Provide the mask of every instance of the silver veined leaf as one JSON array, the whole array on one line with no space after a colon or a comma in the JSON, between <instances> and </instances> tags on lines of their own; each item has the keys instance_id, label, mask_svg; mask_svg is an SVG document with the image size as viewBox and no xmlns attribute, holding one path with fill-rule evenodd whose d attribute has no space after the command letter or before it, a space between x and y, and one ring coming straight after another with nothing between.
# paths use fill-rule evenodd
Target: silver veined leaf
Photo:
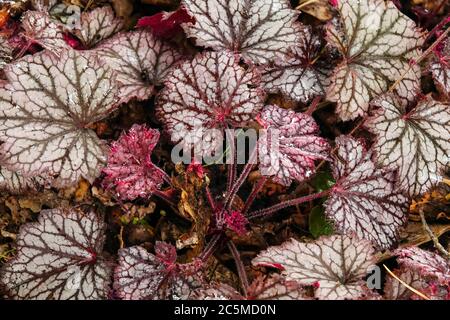
<instances>
[{"instance_id":1,"label":"silver veined leaf","mask_svg":"<svg viewBox=\"0 0 450 320\"><path fill-rule=\"evenodd\" d=\"M93 211L86 213L81 212L75 209L54 209L41 211L38 222L25 224L20 230L17 240L17 252L14 258L2 267L0 281L9 296L15 299L49 299L64 300L68 299L85 300L106 299L109 293L111 270L110 265L102 256L104 237L105 225Z\"/></svg>"},{"instance_id":2,"label":"silver veined leaf","mask_svg":"<svg viewBox=\"0 0 450 320\"><path fill-rule=\"evenodd\" d=\"M449 261L435 253L421 249L417 247L407 247L405 248L399 249L394 252L400 265L408 270L412 270L420 274L422 278L430 277L435 279L442 284L450 285L450 261Z\"/></svg>"},{"instance_id":3,"label":"silver veined leaf","mask_svg":"<svg viewBox=\"0 0 450 320\"><path fill-rule=\"evenodd\" d=\"M55 178L53 185L60 187L73 185L82 177L92 182L99 174L102 166L106 161L107 147L88 126L104 118L116 107L116 92L115 77L111 69L73 50L64 50L58 58L46 51L31 56L27 56L4 69L9 82L4 89L0 89L0 138L4 143L0 146L3 164L10 169L19 171L28 176L39 174L44 174Z\"/></svg>"},{"instance_id":4,"label":"silver veined leaf","mask_svg":"<svg viewBox=\"0 0 450 320\"><path fill-rule=\"evenodd\" d=\"M360 238L370 240L380 249L387 249L393 246L398 239L400 228L406 223L409 204L408 198L397 189L396 182L396 171L383 168L377 168L371 158L372 154L366 151L362 142L347 136L341 136L336 139L337 150L332 166L336 184L332 187L329 198L325 203L325 215L334 222L334 227L342 233L355 234Z\"/></svg>"},{"instance_id":5,"label":"silver veined leaf","mask_svg":"<svg viewBox=\"0 0 450 320\"><path fill-rule=\"evenodd\" d=\"M143 29L142 30L120 34L102 44L96 50L100 59L117 71L117 79L120 84L120 96L122 102L127 102L133 98L140 100L144 100L150 97L154 92L154 86L161 85L171 70L182 58L181 54L177 50L161 40L157 39L150 31Z\"/></svg>"},{"instance_id":6,"label":"silver veined leaf","mask_svg":"<svg viewBox=\"0 0 450 320\"><path fill-rule=\"evenodd\" d=\"M68 47L64 38L63 26L57 22L53 21L46 12L34 11L26 11L22 18L22 25L24 29L24 34L25 38L40 45L44 48L54 53L59 54L61 50Z\"/></svg>"},{"instance_id":7,"label":"silver veined leaf","mask_svg":"<svg viewBox=\"0 0 450 320\"><path fill-rule=\"evenodd\" d=\"M193 264L181 265L176 263L176 251L174 246L161 242L156 242L155 249L155 254L152 254L140 246L136 246L119 250L119 263L114 273L114 289L117 296L122 299L129 300L145 300L168 299L178 300L181 299L188 299L193 292L203 284L201 276L198 275L198 268Z\"/></svg>"},{"instance_id":8,"label":"silver veined leaf","mask_svg":"<svg viewBox=\"0 0 450 320\"><path fill-rule=\"evenodd\" d=\"M248 294L246 298L229 285L222 283L215 283L206 287L195 290L191 298L194 300L303 300L307 299L305 288L296 281L292 280L288 280L284 277L277 274L273 274L269 276L259 276L255 278L248 288Z\"/></svg>"},{"instance_id":9,"label":"silver veined leaf","mask_svg":"<svg viewBox=\"0 0 450 320\"><path fill-rule=\"evenodd\" d=\"M375 111L375 115L366 122L366 127L377 136L373 149L380 164L399 169L399 185L412 196L424 193L441 180L441 172L449 162L450 146L450 105L433 100L431 96L426 97L418 102L414 108L406 108L403 102L392 95L385 95L374 101L373 106L380 108Z\"/></svg>"},{"instance_id":10,"label":"silver veined leaf","mask_svg":"<svg viewBox=\"0 0 450 320\"><path fill-rule=\"evenodd\" d=\"M408 300L412 298L415 294L402 283L393 277L387 274L387 279L384 286L384 298L388 300ZM426 282L421 278L420 274L411 270L403 269L399 269L393 271L396 276L411 287L421 292L426 285Z\"/></svg>"},{"instance_id":11,"label":"silver veined leaf","mask_svg":"<svg viewBox=\"0 0 450 320\"><path fill-rule=\"evenodd\" d=\"M28 177L23 175L19 172L12 171L2 166L0 168L0 190L6 190L14 194L21 193L25 191L37 189L40 186L45 184L45 178L37 176Z\"/></svg>"},{"instance_id":12,"label":"silver veined leaf","mask_svg":"<svg viewBox=\"0 0 450 320\"><path fill-rule=\"evenodd\" d=\"M110 37L121 30L123 27L123 19L115 17L113 9L109 6L105 6L103 7L99 7L87 12L82 12L80 19L80 28L74 30L74 34L79 38L85 48L92 48L100 42Z\"/></svg>"},{"instance_id":13,"label":"silver veined leaf","mask_svg":"<svg viewBox=\"0 0 450 320\"><path fill-rule=\"evenodd\" d=\"M245 69L238 65L239 57L229 52L208 52L196 56L192 61L183 63L179 67L174 69L165 82L165 86L158 94L156 112L157 116L164 124L166 129L171 136L172 141L176 143L182 140L189 145L195 145L203 138L202 147L205 151L215 147L216 135L209 140L204 137L208 129L221 129L227 126L236 127L246 126L258 113L263 108L264 93L259 84L261 79L255 68Z\"/></svg>"},{"instance_id":14,"label":"silver veined leaf","mask_svg":"<svg viewBox=\"0 0 450 320\"><path fill-rule=\"evenodd\" d=\"M438 89L446 96L450 97L450 40L447 39L439 51L435 52L434 56L430 65L430 70L432 74L435 83Z\"/></svg>"},{"instance_id":15,"label":"silver veined leaf","mask_svg":"<svg viewBox=\"0 0 450 320\"><path fill-rule=\"evenodd\" d=\"M266 63L279 55L287 53L297 42L301 34L300 25L296 20L299 13L292 9L288 0L229 0L225 1L217 0L184 0L183 2L188 11L195 19L195 23L187 23L182 25L188 36L196 39L196 44L219 51L223 49L241 53L245 59L258 63Z\"/></svg>"},{"instance_id":16,"label":"silver veined leaf","mask_svg":"<svg viewBox=\"0 0 450 320\"><path fill-rule=\"evenodd\" d=\"M260 158L260 170L263 175L272 176L274 181L283 185L289 186L293 180L302 181L311 176L315 171L315 160L322 159L328 159L329 145L325 139L318 136L319 127L311 116L303 113L297 113L291 110L284 109L273 105L269 105L264 108L260 116L261 122L265 125L266 129L260 137L258 143Z\"/></svg>"},{"instance_id":17,"label":"silver veined leaf","mask_svg":"<svg viewBox=\"0 0 450 320\"><path fill-rule=\"evenodd\" d=\"M13 48L8 44L8 39L2 36L0 36L0 72L2 71L3 67L7 64L12 61Z\"/></svg>"},{"instance_id":18,"label":"silver veined leaf","mask_svg":"<svg viewBox=\"0 0 450 320\"><path fill-rule=\"evenodd\" d=\"M292 99L306 103L313 97L324 95L325 91L324 88L326 83L321 81L323 77L322 74L328 70L316 70L323 69L313 62L318 55L321 45L321 41L317 36L312 34L310 27L302 27L302 36L298 45L292 48L293 52L276 58L273 63L264 67L261 72L261 84L267 92L274 93L280 92Z\"/></svg>"},{"instance_id":19,"label":"silver veined leaf","mask_svg":"<svg viewBox=\"0 0 450 320\"><path fill-rule=\"evenodd\" d=\"M51 8L57 4L58 0L32 0L31 3L33 8L37 10L38 11L44 12L48 12Z\"/></svg>"},{"instance_id":20,"label":"silver veined leaf","mask_svg":"<svg viewBox=\"0 0 450 320\"><path fill-rule=\"evenodd\" d=\"M424 40L423 33L417 29L415 23L397 9L393 3L380 0L339 0L337 6L340 16L340 21L329 23L327 37L330 43L338 49L344 57L344 61L334 71L327 93L327 97L330 101L337 102L337 112L340 118L345 121L354 119L367 113L369 105L371 99L387 90L390 84L400 78L409 66L410 61L420 56L420 49ZM406 82L409 87L409 95L413 95L413 89L419 89L418 81L420 69L416 66L406 76ZM407 91L400 89L402 95L406 95Z\"/></svg>"},{"instance_id":21,"label":"silver veined leaf","mask_svg":"<svg viewBox=\"0 0 450 320\"><path fill-rule=\"evenodd\" d=\"M359 299L371 294L363 278L370 270L376 261L371 244L365 240L360 240L344 235L334 235L327 237L322 237L312 243L303 243L292 239L279 246L270 247L257 256L252 263L257 266L267 266L282 269L282 273L289 279L298 281L302 285L313 285L317 287L315 294L316 298L333 300L352 299Z\"/></svg>"}]
</instances>

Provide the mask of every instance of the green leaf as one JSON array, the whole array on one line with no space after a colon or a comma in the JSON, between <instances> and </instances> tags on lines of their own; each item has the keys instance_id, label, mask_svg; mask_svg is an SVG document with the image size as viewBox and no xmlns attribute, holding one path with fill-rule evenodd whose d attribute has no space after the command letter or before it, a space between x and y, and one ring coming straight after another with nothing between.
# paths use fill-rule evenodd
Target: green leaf
<instances>
[{"instance_id":1,"label":"green leaf","mask_svg":"<svg viewBox=\"0 0 450 320\"><path fill-rule=\"evenodd\" d=\"M321 204L312 208L309 217L309 230L312 235L317 238L323 235L330 235L334 232L332 222L328 221L325 216L324 212L324 208Z\"/></svg>"},{"instance_id":2,"label":"green leaf","mask_svg":"<svg viewBox=\"0 0 450 320\"><path fill-rule=\"evenodd\" d=\"M311 183L317 192L321 192L330 189L335 183L335 181L330 171L322 171L317 173L311 181Z\"/></svg>"}]
</instances>

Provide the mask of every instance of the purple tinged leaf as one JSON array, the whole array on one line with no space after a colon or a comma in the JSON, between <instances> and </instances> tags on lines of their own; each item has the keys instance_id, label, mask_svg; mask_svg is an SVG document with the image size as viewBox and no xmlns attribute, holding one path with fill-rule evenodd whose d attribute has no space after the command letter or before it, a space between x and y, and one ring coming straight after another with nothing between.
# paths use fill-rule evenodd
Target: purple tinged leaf
<instances>
[{"instance_id":1,"label":"purple tinged leaf","mask_svg":"<svg viewBox=\"0 0 450 320\"><path fill-rule=\"evenodd\" d=\"M396 174L394 170L377 168L371 158L371 153L366 151L362 142L347 136L341 136L336 139L337 151L332 165L333 173L336 183L332 188L329 198L325 203L325 215L334 222L335 229L346 234L356 234L359 238L370 240L380 249L387 249L393 246L399 237L399 228L406 223L409 204L408 198L399 191L396 186Z\"/></svg>"},{"instance_id":2,"label":"purple tinged leaf","mask_svg":"<svg viewBox=\"0 0 450 320\"><path fill-rule=\"evenodd\" d=\"M115 270L114 283L114 288L116 293L120 298L128 300L142 300L171 299L177 300L182 299L188 299L195 289L203 285L202 276L198 273L199 267L194 263L182 265L176 263L176 252L174 247L162 242L157 242L155 246L156 256L150 253L140 246L136 246L119 250L119 264Z\"/></svg>"},{"instance_id":3,"label":"purple tinged leaf","mask_svg":"<svg viewBox=\"0 0 450 320\"><path fill-rule=\"evenodd\" d=\"M13 52L13 48L8 44L8 39L2 36L0 36L0 80L1 78L1 74L3 67L7 64L12 61L13 57L12 56Z\"/></svg>"},{"instance_id":4,"label":"purple tinged leaf","mask_svg":"<svg viewBox=\"0 0 450 320\"><path fill-rule=\"evenodd\" d=\"M52 20L51 19L47 12L33 11L26 11L22 18L22 25L24 29L24 34L25 38L40 45L44 48L59 55L62 50L68 47L64 38L63 27L62 25Z\"/></svg>"},{"instance_id":5,"label":"purple tinged leaf","mask_svg":"<svg viewBox=\"0 0 450 320\"><path fill-rule=\"evenodd\" d=\"M127 102L133 98L140 100L148 99L155 92L154 87L162 84L165 79L174 66L182 59L181 54L175 49L163 41L158 39L148 30L137 31L120 34L102 44L96 51L100 59L104 61L112 68L118 72L117 79L120 84L120 94L121 102Z\"/></svg>"},{"instance_id":6,"label":"purple tinged leaf","mask_svg":"<svg viewBox=\"0 0 450 320\"><path fill-rule=\"evenodd\" d=\"M192 61L181 64L178 68L174 69L165 82L165 87L158 94L156 112L157 116L164 124L174 143L184 140L186 144L195 145L201 140L207 129L221 129L228 125L232 127L242 127L247 125L263 107L264 92L259 86L260 77L254 68L245 69L238 65L239 59L235 54L227 52L207 52L195 57ZM205 151L215 147L213 137L210 142L204 140L201 146Z\"/></svg>"},{"instance_id":7,"label":"purple tinged leaf","mask_svg":"<svg viewBox=\"0 0 450 320\"><path fill-rule=\"evenodd\" d=\"M319 127L311 116L302 113L298 113L272 105L265 107L260 116L261 122L266 126L266 130L261 136L259 140L260 164L261 174L273 176L274 181L283 185L289 186L293 180L302 181L311 176L315 171L315 160L320 159L328 159L329 145L325 139L318 136Z\"/></svg>"},{"instance_id":8,"label":"purple tinged leaf","mask_svg":"<svg viewBox=\"0 0 450 320\"><path fill-rule=\"evenodd\" d=\"M0 281L9 296L15 299L50 299L63 300L70 299L85 300L106 299L109 293L109 288L111 272L110 265L101 255L103 249L105 225L92 210L86 214L74 209L67 210L59 209L41 211L38 222L25 224L20 230L17 240L17 252L14 258L3 266Z\"/></svg>"},{"instance_id":9,"label":"purple tinged leaf","mask_svg":"<svg viewBox=\"0 0 450 320\"><path fill-rule=\"evenodd\" d=\"M43 174L55 178L53 185L59 187L73 185L82 177L92 182L99 174L102 166L106 161L107 148L104 144L89 127L89 125L104 118L115 108L117 88L112 70L92 59L72 50L64 50L58 58L46 51L22 59L6 67L5 72L9 82L4 89L0 89L0 136L3 143L0 148L3 163L11 169L19 171L28 176Z\"/></svg>"},{"instance_id":10,"label":"purple tinged leaf","mask_svg":"<svg viewBox=\"0 0 450 320\"><path fill-rule=\"evenodd\" d=\"M344 57L344 61L335 69L326 97L333 102L337 102L337 112L340 118L345 121L354 119L367 113L370 99L386 91L391 83L400 78L408 67L411 60L419 57L424 38L423 33L417 29L415 23L397 9L393 3L380 0L361 1L357 0L343 0L338 2L337 7L340 14L340 22L332 21L328 26L328 41L339 50ZM417 65L406 76L404 83L400 85L399 94L411 99L419 88L420 69Z\"/></svg>"},{"instance_id":11,"label":"purple tinged leaf","mask_svg":"<svg viewBox=\"0 0 450 320\"><path fill-rule=\"evenodd\" d=\"M121 30L124 26L122 18L116 18L113 9L109 6L105 6L103 7L99 7L87 12L82 12L80 19L80 28L75 30L74 34L80 39L85 48L92 48L100 42L110 37Z\"/></svg>"},{"instance_id":12,"label":"purple tinged leaf","mask_svg":"<svg viewBox=\"0 0 450 320\"><path fill-rule=\"evenodd\" d=\"M316 298L333 300L352 299L359 299L371 295L363 278L370 270L376 261L371 244L367 241L353 238L343 235L335 235L328 237L322 237L312 243L302 243L294 239L288 241L279 246L270 247L261 253L252 261L255 266L281 266L285 269L282 273L289 280L296 280L302 285L313 285L317 287L315 294Z\"/></svg>"},{"instance_id":13,"label":"purple tinged leaf","mask_svg":"<svg viewBox=\"0 0 450 320\"><path fill-rule=\"evenodd\" d=\"M388 274L386 282L384 286L384 298L388 300L408 300L416 296L415 294L402 283L393 277ZM405 269L400 269L392 271L405 283L416 290L423 293L424 289L427 285L426 283L417 272Z\"/></svg>"},{"instance_id":14,"label":"purple tinged leaf","mask_svg":"<svg viewBox=\"0 0 450 320\"><path fill-rule=\"evenodd\" d=\"M373 106L380 108L375 111L375 115L366 122L366 127L377 136L373 149L380 164L386 166L399 169L399 185L412 196L418 195L427 191L440 180L441 172L449 162L450 146L450 105L433 100L430 96L425 97L412 109L408 108L394 96L385 95L374 101Z\"/></svg>"},{"instance_id":15,"label":"purple tinged leaf","mask_svg":"<svg viewBox=\"0 0 450 320\"><path fill-rule=\"evenodd\" d=\"M321 45L320 39L316 36L312 34L310 27L302 27L301 32L302 36L298 45L293 48L293 52L281 57L276 58L273 64L265 66L262 70L261 83L265 90L271 93L275 93L280 92L286 96L296 101L300 101L306 103L314 97L324 95L325 91L324 88L327 80L322 75L328 73L328 71L314 63L314 59L318 56Z\"/></svg>"},{"instance_id":16,"label":"purple tinged leaf","mask_svg":"<svg viewBox=\"0 0 450 320\"><path fill-rule=\"evenodd\" d=\"M291 47L296 45L301 34L300 24L296 22L299 12L292 9L288 0L230 0L226 1L214 0L183 0L184 4L189 13L195 18L196 23L187 23L182 25L188 36L194 38L197 45L211 48L218 51L227 50L241 53L245 59L257 63L266 63L278 56L287 53Z\"/></svg>"},{"instance_id":17,"label":"purple tinged leaf","mask_svg":"<svg viewBox=\"0 0 450 320\"><path fill-rule=\"evenodd\" d=\"M156 190L160 188L163 182L162 171L155 166L151 160L151 154L159 139L159 134L158 130L150 129L143 125L139 125L135 124L127 133L123 133L117 141L113 142L108 159L107 167L102 170L106 175L103 183L107 189L114 189L118 196L122 200L133 200L139 197L148 197Z\"/></svg>"},{"instance_id":18,"label":"purple tinged leaf","mask_svg":"<svg viewBox=\"0 0 450 320\"><path fill-rule=\"evenodd\" d=\"M437 87L442 93L448 97L450 97L450 40L447 39L441 46L442 46L440 50L435 51L435 53L431 63L430 68L434 81Z\"/></svg>"},{"instance_id":19,"label":"purple tinged leaf","mask_svg":"<svg viewBox=\"0 0 450 320\"><path fill-rule=\"evenodd\" d=\"M450 287L450 261L447 260L435 253L421 249L417 247L409 247L405 248L399 249L393 253L397 256L397 260L401 266L418 273L423 277L430 277L436 279L440 284L444 284Z\"/></svg>"}]
</instances>

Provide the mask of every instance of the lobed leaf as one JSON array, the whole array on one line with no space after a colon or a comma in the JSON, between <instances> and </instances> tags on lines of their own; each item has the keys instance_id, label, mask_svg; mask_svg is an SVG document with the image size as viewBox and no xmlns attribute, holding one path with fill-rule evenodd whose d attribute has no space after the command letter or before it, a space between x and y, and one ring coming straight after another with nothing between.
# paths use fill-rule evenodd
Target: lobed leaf
<instances>
[{"instance_id":1,"label":"lobed leaf","mask_svg":"<svg viewBox=\"0 0 450 320\"><path fill-rule=\"evenodd\" d=\"M450 40L447 39L441 46L440 50L435 52L434 56L430 65L430 69L435 83L437 87L442 93L448 97L450 97Z\"/></svg>"},{"instance_id":2,"label":"lobed leaf","mask_svg":"<svg viewBox=\"0 0 450 320\"><path fill-rule=\"evenodd\" d=\"M100 59L102 60L117 72L117 80L120 85L120 90L119 94L122 102L127 102L133 98L140 100L148 99L155 91L154 87L162 84L172 69L182 58L181 54L175 49L166 43L158 39L148 30L137 31L119 34L102 44L96 51Z\"/></svg>"},{"instance_id":3,"label":"lobed leaf","mask_svg":"<svg viewBox=\"0 0 450 320\"><path fill-rule=\"evenodd\" d=\"M23 175L19 172L9 170L1 165L0 170L0 190L6 190L14 194L36 189L40 186L45 184L45 178L37 176L28 177Z\"/></svg>"},{"instance_id":4,"label":"lobed leaf","mask_svg":"<svg viewBox=\"0 0 450 320\"><path fill-rule=\"evenodd\" d=\"M227 50L241 53L244 58L255 63L265 63L282 54L286 54L297 42L301 33L300 24L296 22L298 12L291 8L289 1L285 0L228 0L224 1L216 0L183 0L185 7L195 20L195 24L191 22L182 25L187 35L195 39L197 45L211 48L218 51Z\"/></svg>"},{"instance_id":5,"label":"lobed leaf","mask_svg":"<svg viewBox=\"0 0 450 320\"><path fill-rule=\"evenodd\" d=\"M257 256L252 263L257 266L266 266L281 269L288 280L295 280L304 285L316 285L315 297L322 299L359 299L370 294L363 279L375 262L372 246L368 241L355 239L348 236L334 235L327 237L322 237L312 243L302 243L294 239L288 241L279 246L270 247Z\"/></svg>"},{"instance_id":6,"label":"lobed leaf","mask_svg":"<svg viewBox=\"0 0 450 320\"><path fill-rule=\"evenodd\" d=\"M14 258L3 266L0 278L1 283L8 295L15 299L54 299L59 300L74 299L78 300L91 299L106 299L108 295L111 272L109 264L101 255L103 250L105 225L92 210L86 214L74 209L53 209L41 211L38 222L25 224L20 230L17 240L17 252Z\"/></svg>"},{"instance_id":7,"label":"lobed leaf","mask_svg":"<svg viewBox=\"0 0 450 320\"><path fill-rule=\"evenodd\" d=\"M366 127L377 136L373 149L376 154L378 163L399 169L399 185L412 196L422 194L428 190L440 180L441 172L449 162L450 146L450 105L433 100L430 96L425 97L412 109L407 108L402 101L391 95L383 95L372 104L379 108L372 117L367 120Z\"/></svg>"},{"instance_id":8,"label":"lobed leaf","mask_svg":"<svg viewBox=\"0 0 450 320\"><path fill-rule=\"evenodd\" d=\"M114 288L116 293L120 298L128 300L142 300L171 299L177 300L182 299L188 299L194 290L203 285L202 279L198 274L198 269L193 265L182 265L176 264L176 252L173 246L160 242L156 242L155 248L156 256L150 253L140 246L136 246L119 250L119 264L115 270L114 281Z\"/></svg>"},{"instance_id":9,"label":"lobed leaf","mask_svg":"<svg viewBox=\"0 0 450 320\"><path fill-rule=\"evenodd\" d=\"M352 120L367 113L371 99L386 91L391 83L401 77L409 67L410 59L417 59L420 55L420 49L424 40L423 34L416 28L415 23L397 9L391 1L375 0L362 1L358 0L339 0L337 6L340 16L340 20L331 22L328 26L328 41L340 51L345 60L335 69L331 79L331 84L327 92L327 98L333 102L337 102L337 113L343 121ZM400 95L410 98L419 90L420 69L415 65L406 75L406 84L400 86Z\"/></svg>"},{"instance_id":10,"label":"lobed leaf","mask_svg":"<svg viewBox=\"0 0 450 320\"><path fill-rule=\"evenodd\" d=\"M48 52L44 52L23 58L4 69L9 82L4 89L0 89L0 139L4 142L0 148L3 163L10 169L20 171L27 176L43 174L54 178L53 184L58 187L73 185L82 177L92 182L99 174L102 166L106 159L106 148L104 144L89 127L93 123L104 118L115 108L117 88L112 70L104 66L76 51L64 50L58 58Z\"/></svg>"},{"instance_id":11,"label":"lobed leaf","mask_svg":"<svg viewBox=\"0 0 450 320\"><path fill-rule=\"evenodd\" d=\"M370 240L380 249L387 249L393 246L399 237L399 228L406 224L409 205L408 198L397 189L396 182L397 175L394 170L377 168L371 159L372 153L366 151L362 142L347 136L341 136L336 139L337 150L332 167L334 176L337 183L332 187L329 198L325 203L327 217L334 222L335 229L345 234L356 234L359 238Z\"/></svg>"},{"instance_id":12,"label":"lobed leaf","mask_svg":"<svg viewBox=\"0 0 450 320\"><path fill-rule=\"evenodd\" d=\"M112 143L107 165L102 171L106 174L103 183L108 189L113 188L121 200L133 200L139 197L149 197L155 190L160 188L163 182L162 172L151 162L151 154L159 139L159 132L154 129L150 129L143 125L139 125L135 124L127 133L123 133L117 141Z\"/></svg>"},{"instance_id":13,"label":"lobed leaf","mask_svg":"<svg viewBox=\"0 0 450 320\"><path fill-rule=\"evenodd\" d=\"M190 146L197 144L203 139L201 146L204 150L210 150L215 147L214 137L209 141L204 138L208 129L221 129L228 126L235 127L242 127L247 125L263 107L264 92L259 86L259 75L255 69L244 69L238 64L239 58L234 54L227 52L207 52L195 57L192 61L183 63L177 68L173 70L165 82L165 87L160 92L157 98L156 115L164 125L174 143L183 141Z\"/></svg>"},{"instance_id":14,"label":"lobed leaf","mask_svg":"<svg viewBox=\"0 0 450 320\"><path fill-rule=\"evenodd\" d=\"M260 168L262 174L272 176L274 181L283 185L289 186L293 180L302 181L311 176L315 171L315 160L320 159L328 159L329 145L325 139L317 136L319 128L312 117L306 114L300 113L270 105L265 107L260 116L261 122L266 126L266 130L260 137L258 143L260 155Z\"/></svg>"},{"instance_id":15,"label":"lobed leaf","mask_svg":"<svg viewBox=\"0 0 450 320\"><path fill-rule=\"evenodd\" d=\"M93 48L100 42L110 37L121 30L124 26L122 18L116 18L113 9L109 6L102 7L99 7L81 14L80 21L80 28L75 29L74 33L81 41L85 48Z\"/></svg>"}]
</instances>

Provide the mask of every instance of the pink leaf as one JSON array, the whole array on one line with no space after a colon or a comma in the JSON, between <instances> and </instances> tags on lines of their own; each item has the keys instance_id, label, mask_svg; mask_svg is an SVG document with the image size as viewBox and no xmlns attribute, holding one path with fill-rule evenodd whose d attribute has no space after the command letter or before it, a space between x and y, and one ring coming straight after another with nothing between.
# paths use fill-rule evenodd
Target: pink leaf
<instances>
[{"instance_id":1,"label":"pink leaf","mask_svg":"<svg viewBox=\"0 0 450 320\"><path fill-rule=\"evenodd\" d=\"M188 299L195 290L203 285L202 277L198 274L199 266L195 263L182 265L175 262L176 256L175 247L157 241L155 250L157 255L151 254L143 248L139 246L132 247L119 250L119 264L115 271L114 282L114 288L116 293L120 298L128 300L183 299Z\"/></svg>"},{"instance_id":2,"label":"pink leaf","mask_svg":"<svg viewBox=\"0 0 450 320\"><path fill-rule=\"evenodd\" d=\"M359 240L346 236L334 235L329 237L323 237L311 243L302 243L294 239L288 241L279 246L270 247L261 253L252 261L255 266L264 266L277 263L281 264L285 269L282 273L289 280L294 280L303 285L316 285L315 297L322 299L359 299L371 295L363 278L374 265L376 259L373 255L372 245L367 241Z\"/></svg>"},{"instance_id":3,"label":"pink leaf","mask_svg":"<svg viewBox=\"0 0 450 320\"><path fill-rule=\"evenodd\" d=\"M329 146L326 140L318 136L319 128L312 117L308 115L270 105L265 107L260 116L260 120L267 129L261 136L259 140L260 164L261 174L266 175L273 176L273 180L278 183L289 186L293 180L302 181L311 176L315 171L315 160L322 159L328 159Z\"/></svg>"},{"instance_id":4,"label":"pink leaf","mask_svg":"<svg viewBox=\"0 0 450 320\"><path fill-rule=\"evenodd\" d=\"M225 50L242 53L244 58L255 63L266 63L278 56L287 53L297 42L301 34L300 25L297 21L298 12L292 9L288 0L232 0L228 1L214 0L183 0L184 4L189 13L194 17L195 23L190 22L182 25L189 37L195 38L197 45L211 48L218 51Z\"/></svg>"},{"instance_id":5,"label":"pink leaf","mask_svg":"<svg viewBox=\"0 0 450 320\"><path fill-rule=\"evenodd\" d=\"M139 19L136 27L141 28L150 28L154 35L164 38L169 39L177 34L182 32L181 24L190 22L191 23L195 23L194 19L190 16L184 6L181 7L174 11L168 12L162 12L155 14L151 16L144 17Z\"/></svg>"},{"instance_id":6,"label":"pink leaf","mask_svg":"<svg viewBox=\"0 0 450 320\"><path fill-rule=\"evenodd\" d=\"M106 225L100 220L95 212L91 211L84 213L74 209L65 210L61 209L53 209L41 211L38 222L25 224L21 229L17 241L17 252L14 258L3 266L0 279L1 284L6 288L8 295L16 299L37 299L41 300L50 299L62 300L71 299L82 300L87 299L92 300L108 298L111 272L110 263L105 260L102 255Z\"/></svg>"},{"instance_id":7,"label":"pink leaf","mask_svg":"<svg viewBox=\"0 0 450 320\"><path fill-rule=\"evenodd\" d=\"M166 43L158 39L148 30L138 30L140 31L122 33L103 43L95 50L100 59L117 71L117 79L120 85L120 94L121 102L127 102L133 98L140 100L148 99L155 91L154 87L162 84L175 65L182 60L182 56L177 50Z\"/></svg>"},{"instance_id":8,"label":"pink leaf","mask_svg":"<svg viewBox=\"0 0 450 320\"><path fill-rule=\"evenodd\" d=\"M371 159L371 153L366 151L362 142L347 136L341 136L336 139L337 150L332 167L336 183L331 190L330 198L326 201L326 216L333 221L336 229L342 233L355 234L360 238L370 240L380 249L386 249L392 247L398 239L399 228L406 223L409 204L408 198L403 195L396 187L396 172L388 169L378 169Z\"/></svg>"},{"instance_id":9,"label":"pink leaf","mask_svg":"<svg viewBox=\"0 0 450 320\"><path fill-rule=\"evenodd\" d=\"M143 125L139 125L135 124L127 133L123 133L117 141L113 142L108 159L107 167L102 170L106 175L103 184L109 189L114 189L120 199L125 200L127 199L132 200L141 197L148 197L156 190L160 188L163 182L163 176L162 171L153 164L151 160L151 154L159 139L159 132L154 129L150 129Z\"/></svg>"},{"instance_id":10,"label":"pink leaf","mask_svg":"<svg viewBox=\"0 0 450 320\"><path fill-rule=\"evenodd\" d=\"M195 57L192 61L181 64L178 68L174 69L165 82L165 87L160 92L157 98L156 115L163 123L175 144L182 140L189 146L196 145L204 138L200 147L204 150L214 149L217 142L214 135L209 141L203 135L212 133L207 129L222 129L227 126L236 127L246 126L262 108L264 95L262 90L259 86L259 74L253 68L245 69L239 65L239 58L234 54L227 52L206 52Z\"/></svg>"}]
</instances>

